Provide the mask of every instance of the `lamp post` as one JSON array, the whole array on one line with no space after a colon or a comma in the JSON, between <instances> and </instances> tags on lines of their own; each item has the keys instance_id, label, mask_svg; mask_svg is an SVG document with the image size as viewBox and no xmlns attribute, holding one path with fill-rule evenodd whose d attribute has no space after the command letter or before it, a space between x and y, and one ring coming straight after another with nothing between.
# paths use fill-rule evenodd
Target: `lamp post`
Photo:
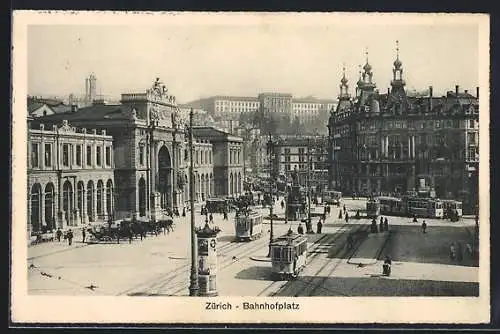
<instances>
[{"instance_id":1,"label":"lamp post","mask_svg":"<svg viewBox=\"0 0 500 334\"><path fill-rule=\"evenodd\" d=\"M270 207L270 232L269 247L269 251L267 256L270 257L271 255L271 244L274 238L273 233L273 212L274 200L272 192L273 179L272 166L273 147L273 143L271 133L269 133L269 139L267 145L267 149L269 157L269 185Z\"/></svg>"},{"instance_id":2,"label":"lamp post","mask_svg":"<svg viewBox=\"0 0 500 334\"><path fill-rule=\"evenodd\" d=\"M199 288L197 270L198 272L197 263L197 250L195 230L195 221L194 198L194 175L193 152L193 109L191 108L189 116L189 140L190 162L189 174L190 190L190 200L191 222L191 264L190 277L189 296L197 296Z\"/></svg>"}]
</instances>

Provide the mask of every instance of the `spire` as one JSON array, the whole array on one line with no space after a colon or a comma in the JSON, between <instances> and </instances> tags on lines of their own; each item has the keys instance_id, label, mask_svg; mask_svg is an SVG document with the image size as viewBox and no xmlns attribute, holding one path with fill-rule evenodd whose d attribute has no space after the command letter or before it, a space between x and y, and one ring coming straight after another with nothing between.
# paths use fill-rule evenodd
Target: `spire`
<instances>
[{"instance_id":1,"label":"spire","mask_svg":"<svg viewBox=\"0 0 500 334\"><path fill-rule=\"evenodd\" d=\"M365 56L366 62L363 68L365 72L369 74L370 73L372 68L370 64L369 65L368 54L368 47L366 47L365 50Z\"/></svg>"},{"instance_id":2,"label":"spire","mask_svg":"<svg viewBox=\"0 0 500 334\"><path fill-rule=\"evenodd\" d=\"M345 62L342 69L343 73L342 77L340 81L341 82L340 89L340 93L339 97L342 98L344 98L349 97L348 90L348 79L346 78L345 67Z\"/></svg>"},{"instance_id":3,"label":"spire","mask_svg":"<svg viewBox=\"0 0 500 334\"><path fill-rule=\"evenodd\" d=\"M396 40L396 60L394 61L394 65L395 69L399 70L402 66L402 63L399 58L399 42L400 41Z\"/></svg>"}]
</instances>

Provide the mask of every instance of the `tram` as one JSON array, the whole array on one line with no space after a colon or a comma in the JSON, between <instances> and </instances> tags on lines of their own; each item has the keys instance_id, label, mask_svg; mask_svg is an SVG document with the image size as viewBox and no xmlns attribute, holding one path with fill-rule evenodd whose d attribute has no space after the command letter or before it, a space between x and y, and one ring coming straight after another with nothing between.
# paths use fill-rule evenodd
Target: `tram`
<instances>
[{"instance_id":1,"label":"tram","mask_svg":"<svg viewBox=\"0 0 500 334\"><path fill-rule=\"evenodd\" d=\"M239 214L235 216L235 221L236 241L249 241L254 240L261 237L263 233L263 218L262 214L252 211L252 212L243 214Z\"/></svg>"},{"instance_id":2,"label":"tram","mask_svg":"<svg viewBox=\"0 0 500 334\"><path fill-rule=\"evenodd\" d=\"M412 198L407 200L407 212L410 217L417 216L415 217L438 218L443 218L444 213L442 201L438 199L420 198Z\"/></svg>"},{"instance_id":3,"label":"tram","mask_svg":"<svg viewBox=\"0 0 500 334\"><path fill-rule=\"evenodd\" d=\"M270 245L271 249L271 254L272 270L273 274L281 279L285 279L296 278L305 267L307 263L307 238L305 235L297 234L290 229L287 234L284 235L273 240Z\"/></svg>"},{"instance_id":4,"label":"tram","mask_svg":"<svg viewBox=\"0 0 500 334\"><path fill-rule=\"evenodd\" d=\"M444 215L447 219L448 218L452 217L455 213L460 218L463 214L462 207L462 203L461 201L451 200L441 200L443 204Z\"/></svg>"},{"instance_id":5,"label":"tram","mask_svg":"<svg viewBox=\"0 0 500 334\"><path fill-rule=\"evenodd\" d=\"M322 198L322 202L326 204L330 204L340 206L342 197L342 192L338 191L327 191L323 194Z\"/></svg>"},{"instance_id":6,"label":"tram","mask_svg":"<svg viewBox=\"0 0 500 334\"><path fill-rule=\"evenodd\" d=\"M376 218L380 213L380 204L378 200L373 198L371 198L367 200L366 207L366 212L367 218Z\"/></svg>"},{"instance_id":7,"label":"tram","mask_svg":"<svg viewBox=\"0 0 500 334\"><path fill-rule=\"evenodd\" d=\"M386 215L403 216L407 215L407 208L406 201L400 198L384 196L379 196L378 200L380 204L380 214Z\"/></svg>"}]
</instances>

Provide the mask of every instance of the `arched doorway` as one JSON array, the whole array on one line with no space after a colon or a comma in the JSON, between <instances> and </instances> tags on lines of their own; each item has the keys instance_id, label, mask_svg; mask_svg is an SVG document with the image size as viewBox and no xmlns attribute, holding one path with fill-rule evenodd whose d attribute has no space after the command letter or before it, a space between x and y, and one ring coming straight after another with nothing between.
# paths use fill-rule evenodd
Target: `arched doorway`
<instances>
[{"instance_id":1,"label":"arched doorway","mask_svg":"<svg viewBox=\"0 0 500 334\"><path fill-rule=\"evenodd\" d=\"M113 188L113 183L111 179L110 178L107 182L106 187L106 205L108 217L111 217L114 211L113 204L113 193L114 195Z\"/></svg>"},{"instance_id":2,"label":"arched doorway","mask_svg":"<svg viewBox=\"0 0 500 334\"><path fill-rule=\"evenodd\" d=\"M87 214L89 222L93 222L95 221L94 210L94 203L93 199L94 189L94 185L92 180L89 180L87 186Z\"/></svg>"},{"instance_id":3,"label":"arched doorway","mask_svg":"<svg viewBox=\"0 0 500 334\"><path fill-rule=\"evenodd\" d=\"M238 173L238 178L237 183L238 191L237 191L240 195L242 192L242 184L241 175L242 174Z\"/></svg>"},{"instance_id":4,"label":"arched doorway","mask_svg":"<svg viewBox=\"0 0 500 334\"><path fill-rule=\"evenodd\" d=\"M84 183L81 181L80 180L77 184L77 209L79 210L81 222L83 223L84 206L85 196L85 190Z\"/></svg>"},{"instance_id":5,"label":"arched doorway","mask_svg":"<svg viewBox=\"0 0 500 334\"><path fill-rule=\"evenodd\" d=\"M41 187L39 183L35 183L31 189L30 195L31 215L30 213L32 231L37 232L41 231L41 198L42 192Z\"/></svg>"},{"instance_id":6,"label":"arched doorway","mask_svg":"<svg viewBox=\"0 0 500 334\"><path fill-rule=\"evenodd\" d=\"M139 216L146 216L146 185L145 181L143 177L141 177L138 183L138 187L139 195L138 193L139 199Z\"/></svg>"},{"instance_id":7,"label":"arched doorway","mask_svg":"<svg viewBox=\"0 0 500 334\"><path fill-rule=\"evenodd\" d=\"M45 211L45 225L51 230L56 228L55 219L55 211L54 190L54 186L52 183L48 183L45 188L45 197L44 201Z\"/></svg>"},{"instance_id":8,"label":"arched doorway","mask_svg":"<svg viewBox=\"0 0 500 334\"><path fill-rule=\"evenodd\" d=\"M73 204L74 206L73 199L73 192L72 185L70 181L66 180L63 185L63 210L66 221L69 226L73 226L74 222L73 221L73 213L74 209Z\"/></svg>"},{"instance_id":9,"label":"arched doorway","mask_svg":"<svg viewBox=\"0 0 500 334\"><path fill-rule=\"evenodd\" d=\"M171 195L170 197L171 189L171 176L172 168L170 155L168 150L166 146L162 146L158 154L158 190L160 193L160 205L162 209L169 207L171 207Z\"/></svg>"},{"instance_id":10,"label":"arched doorway","mask_svg":"<svg viewBox=\"0 0 500 334\"><path fill-rule=\"evenodd\" d=\"M234 185L233 180L234 182L233 178L233 174L231 172L230 177L230 184L229 195L233 195Z\"/></svg>"},{"instance_id":11,"label":"arched doorway","mask_svg":"<svg viewBox=\"0 0 500 334\"><path fill-rule=\"evenodd\" d=\"M98 180L97 184L96 205L97 216L102 219L104 215L104 185L102 181L103 180Z\"/></svg>"}]
</instances>

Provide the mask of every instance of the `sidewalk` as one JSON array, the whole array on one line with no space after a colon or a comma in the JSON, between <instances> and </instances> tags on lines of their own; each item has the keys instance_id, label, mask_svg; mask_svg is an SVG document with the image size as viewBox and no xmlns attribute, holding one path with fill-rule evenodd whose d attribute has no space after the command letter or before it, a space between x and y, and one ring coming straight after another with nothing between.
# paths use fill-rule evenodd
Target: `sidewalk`
<instances>
[{"instance_id":1,"label":"sidewalk","mask_svg":"<svg viewBox=\"0 0 500 334\"><path fill-rule=\"evenodd\" d=\"M55 241L42 243L28 247L28 261L41 257L46 256L57 253L68 251L79 248L89 245L81 242L81 235L76 240L75 242L75 237L70 247L67 240L61 240L61 242Z\"/></svg>"}]
</instances>

